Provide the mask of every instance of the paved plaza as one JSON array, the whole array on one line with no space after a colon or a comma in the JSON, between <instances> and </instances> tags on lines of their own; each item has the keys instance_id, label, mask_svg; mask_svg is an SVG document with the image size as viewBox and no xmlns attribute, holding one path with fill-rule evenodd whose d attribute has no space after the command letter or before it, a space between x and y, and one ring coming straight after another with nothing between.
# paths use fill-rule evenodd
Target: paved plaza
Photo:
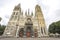
<instances>
[{"instance_id":1,"label":"paved plaza","mask_svg":"<svg viewBox=\"0 0 60 40\"><path fill-rule=\"evenodd\" d=\"M60 38L0 38L0 40L60 40Z\"/></svg>"}]
</instances>

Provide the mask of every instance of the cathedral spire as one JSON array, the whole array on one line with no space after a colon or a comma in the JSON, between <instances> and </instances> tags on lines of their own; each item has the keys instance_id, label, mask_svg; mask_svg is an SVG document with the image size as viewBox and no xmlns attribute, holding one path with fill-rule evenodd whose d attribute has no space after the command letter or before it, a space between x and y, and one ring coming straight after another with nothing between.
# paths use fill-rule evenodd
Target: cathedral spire
<instances>
[{"instance_id":1,"label":"cathedral spire","mask_svg":"<svg viewBox=\"0 0 60 40\"><path fill-rule=\"evenodd\" d=\"M29 14L29 8L28 10L28 16Z\"/></svg>"},{"instance_id":2,"label":"cathedral spire","mask_svg":"<svg viewBox=\"0 0 60 40\"><path fill-rule=\"evenodd\" d=\"M25 11L25 16L27 16L27 11Z\"/></svg>"},{"instance_id":3,"label":"cathedral spire","mask_svg":"<svg viewBox=\"0 0 60 40\"><path fill-rule=\"evenodd\" d=\"M33 12L31 12L31 16L33 16Z\"/></svg>"}]
</instances>

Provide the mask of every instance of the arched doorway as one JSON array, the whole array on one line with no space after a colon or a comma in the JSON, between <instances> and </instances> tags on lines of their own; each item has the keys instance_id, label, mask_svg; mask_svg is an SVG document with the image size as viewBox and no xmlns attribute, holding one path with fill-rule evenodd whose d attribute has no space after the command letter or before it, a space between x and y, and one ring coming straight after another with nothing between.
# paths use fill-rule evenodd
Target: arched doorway
<instances>
[{"instance_id":1,"label":"arched doorway","mask_svg":"<svg viewBox=\"0 0 60 40\"><path fill-rule=\"evenodd\" d=\"M26 22L25 21L25 25L24 28L20 28L19 31L19 37L38 37L38 34L37 29L33 29L33 23L31 19L32 18L28 18Z\"/></svg>"},{"instance_id":2,"label":"arched doorway","mask_svg":"<svg viewBox=\"0 0 60 40\"><path fill-rule=\"evenodd\" d=\"M25 23L25 29L24 27L25 31L24 29L25 33L24 35L26 35L26 37L32 37L33 35L33 24L31 18L27 18L27 21Z\"/></svg>"},{"instance_id":3,"label":"arched doorway","mask_svg":"<svg viewBox=\"0 0 60 40\"><path fill-rule=\"evenodd\" d=\"M19 29L19 37L23 37L24 33L24 28L20 28L22 29Z\"/></svg>"},{"instance_id":4,"label":"arched doorway","mask_svg":"<svg viewBox=\"0 0 60 40\"><path fill-rule=\"evenodd\" d=\"M32 26L30 27L31 26L27 26L26 31L26 36L28 37L32 37L33 33L33 31L32 28L33 30Z\"/></svg>"}]
</instances>

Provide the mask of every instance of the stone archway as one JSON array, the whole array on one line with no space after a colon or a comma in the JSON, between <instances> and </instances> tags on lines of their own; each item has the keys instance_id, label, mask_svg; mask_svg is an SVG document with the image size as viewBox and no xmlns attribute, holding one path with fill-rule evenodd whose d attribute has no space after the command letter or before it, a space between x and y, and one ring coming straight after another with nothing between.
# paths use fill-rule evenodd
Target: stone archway
<instances>
[{"instance_id":1,"label":"stone archway","mask_svg":"<svg viewBox=\"0 0 60 40\"><path fill-rule=\"evenodd\" d=\"M27 22L26 20L24 30L25 34L23 34L27 37L32 37L34 32L33 31L33 23L31 19L32 18L27 18Z\"/></svg>"},{"instance_id":2,"label":"stone archway","mask_svg":"<svg viewBox=\"0 0 60 40\"><path fill-rule=\"evenodd\" d=\"M38 34L37 29L33 29L33 23L31 19L32 18L27 18L27 22L26 20L24 28L20 28L19 31L19 37L38 37Z\"/></svg>"},{"instance_id":3,"label":"stone archway","mask_svg":"<svg viewBox=\"0 0 60 40\"><path fill-rule=\"evenodd\" d=\"M19 29L19 37L23 37L24 35L24 28L20 28L22 29Z\"/></svg>"},{"instance_id":4,"label":"stone archway","mask_svg":"<svg viewBox=\"0 0 60 40\"><path fill-rule=\"evenodd\" d=\"M28 27L26 24L26 36L28 37L32 37L33 33L33 29L32 25L28 25Z\"/></svg>"}]
</instances>

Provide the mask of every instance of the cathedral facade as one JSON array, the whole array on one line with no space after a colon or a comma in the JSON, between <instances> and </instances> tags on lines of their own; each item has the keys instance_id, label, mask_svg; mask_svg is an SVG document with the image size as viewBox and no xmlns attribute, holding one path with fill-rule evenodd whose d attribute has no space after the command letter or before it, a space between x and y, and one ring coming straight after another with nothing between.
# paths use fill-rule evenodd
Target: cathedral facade
<instances>
[{"instance_id":1,"label":"cathedral facade","mask_svg":"<svg viewBox=\"0 0 60 40\"><path fill-rule=\"evenodd\" d=\"M21 5L19 3L18 5L14 7L13 12L9 21L6 27L3 35L6 36L20 37L42 37L47 35L47 32L45 23L44 19L40 6L38 5L35 6L35 17L32 11L30 16L30 14L29 10L25 12L25 16L23 15L23 11L21 11Z\"/></svg>"}]
</instances>

